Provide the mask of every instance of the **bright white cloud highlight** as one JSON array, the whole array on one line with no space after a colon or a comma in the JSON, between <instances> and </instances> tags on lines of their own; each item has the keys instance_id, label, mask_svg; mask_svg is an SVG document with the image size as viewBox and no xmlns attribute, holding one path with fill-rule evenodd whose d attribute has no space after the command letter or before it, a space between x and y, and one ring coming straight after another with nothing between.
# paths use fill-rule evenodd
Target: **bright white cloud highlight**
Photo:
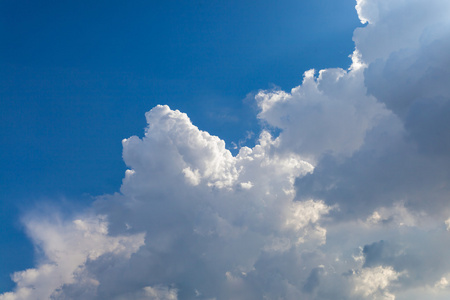
<instances>
[{"instance_id":1,"label":"bright white cloud highlight","mask_svg":"<svg viewBox=\"0 0 450 300\"><path fill-rule=\"evenodd\" d=\"M387 291L387 287L391 284L392 281L398 279L399 275L392 267L383 267L379 266L374 268L366 268L357 273L354 274L354 293L360 297L362 297L365 299L373 299L394 300L395 296Z\"/></svg>"}]
</instances>

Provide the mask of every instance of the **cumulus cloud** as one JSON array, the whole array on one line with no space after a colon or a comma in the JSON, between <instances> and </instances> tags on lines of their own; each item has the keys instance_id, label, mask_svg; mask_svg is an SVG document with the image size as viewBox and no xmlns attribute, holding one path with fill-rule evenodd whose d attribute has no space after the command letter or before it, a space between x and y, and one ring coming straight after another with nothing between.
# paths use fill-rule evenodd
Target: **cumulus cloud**
<instances>
[{"instance_id":1,"label":"cumulus cloud","mask_svg":"<svg viewBox=\"0 0 450 300\"><path fill-rule=\"evenodd\" d=\"M373 268L366 268L359 272L354 275L354 293L361 297L375 299L391 300L395 299L395 296L387 291L387 287L395 280L399 277L398 273L390 267L385 268L380 266Z\"/></svg>"},{"instance_id":2,"label":"cumulus cloud","mask_svg":"<svg viewBox=\"0 0 450 300\"><path fill-rule=\"evenodd\" d=\"M378 103L374 97L368 95L362 77L363 68L355 68L349 71L338 69L331 69L321 70L315 78L315 70L305 72L302 85L296 87L289 93L282 91L260 91L256 97L257 103L261 110L258 117L272 126L282 129L280 136L280 151L286 150L298 153L315 163L320 157L326 154L337 156L350 156L362 146L366 133L381 119L389 113L382 104Z\"/></svg>"},{"instance_id":3,"label":"cumulus cloud","mask_svg":"<svg viewBox=\"0 0 450 300\"><path fill-rule=\"evenodd\" d=\"M383 104L390 113L370 129L365 131L364 142L353 156L344 161L339 161L330 156L319 161L313 175L298 179L297 186L299 197L314 196L340 203L341 207L354 210L357 215L364 209L368 213L378 206L404 201L406 206L417 211L423 210L443 215L448 213L449 149L450 90L448 84L450 79L448 51L450 47L450 23L447 16L450 9L449 4L441 1L370 1L362 0L356 5L362 20L368 22L367 27L355 29L354 40L359 54L366 65L363 72L364 82L368 97L374 96L379 104Z\"/></svg>"},{"instance_id":4,"label":"cumulus cloud","mask_svg":"<svg viewBox=\"0 0 450 300\"><path fill-rule=\"evenodd\" d=\"M12 278L17 284L16 292L0 295L0 299L43 299L58 298L64 285L77 284L89 290L94 288L100 284L86 269L86 265L91 261L95 261L106 254L118 260L127 259L144 244L144 233L125 236L108 236L108 226L103 216L78 218L70 223L58 220L53 221L38 219L27 220L27 229L34 242L43 252L44 256L38 267L15 273Z\"/></svg>"},{"instance_id":5,"label":"cumulus cloud","mask_svg":"<svg viewBox=\"0 0 450 300\"><path fill-rule=\"evenodd\" d=\"M260 119L264 127L254 148L241 147L236 157L226 148L223 140L197 128L184 113L160 105L146 113L148 125L142 138L135 136L123 140L123 158L127 166L120 192L99 197L88 210L72 220L61 217L49 218L38 215L24 219L27 232L41 254L36 267L11 275L17 285L14 291L0 295L0 299L313 299L447 299L450 293L449 225L450 139L450 91L449 87L450 5L437 0L357 0L356 10L365 26L355 30L353 64L349 69L329 69L305 72L302 84L288 92L278 90L260 91L256 96Z\"/></svg>"}]
</instances>

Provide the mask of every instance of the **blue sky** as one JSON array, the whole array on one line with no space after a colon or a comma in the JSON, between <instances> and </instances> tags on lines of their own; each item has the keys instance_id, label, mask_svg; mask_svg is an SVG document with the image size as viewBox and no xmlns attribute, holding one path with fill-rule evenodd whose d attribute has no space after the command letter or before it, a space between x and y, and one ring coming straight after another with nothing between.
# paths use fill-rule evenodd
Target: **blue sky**
<instances>
[{"instance_id":1,"label":"blue sky","mask_svg":"<svg viewBox=\"0 0 450 300\"><path fill-rule=\"evenodd\" d=\"M247 130L258 133L259 129L255 115L255 105L245 99L249 93L274 86L288 89L299 84L304 70L329 66L348 67L351 61L348 55L353 51L352 32L359 23L352 1L288 1L94 1L4 1L0 2L1 20L0 35L2 39L0 62L1 108L1 188L2 224L0 264L2 289L10 288L9 275L14 270L32 266L32 246L24 238L18 219L22 210L43 200L53 202L67 201L86 204L93 200L89 197L118 191L125 167L121 159L121 140L134 134L141 135L145 124L144 113L157 104L164 104L187 113L197 126L223 138L231 150L231 143L245 139Z\"/></svg>"},{"instance_id":2,"label":"blue sky","mask_svg":"<svg viewBox=\"0 0 450 300\"><path fill-rule=\"evenodd\" d=\"M441 300L450 298L450 185L450 59L450 5L439 0L251 1L5 1L0 1L0 137L1 141L0 198L0 300L61 299L165 300L188 299L423 300Z\"/></svg>"},{"instance_id":3,"label":"blue sky","mask_svg":"<svg viewBox=\"0 0 450 300\"><path fill-rule=\"evenodd\" d=\"M94 194L116 191L124 167L120 161L121 139L140 132L145 125L143 113L157 104L166 104L187 113L197 126L223 138L229 144L244 138L247 131L257 130L252 104L242 103L247 94L276 85L288 89L300 83L303 71L313 67L320 68L327 66L348 67L351 62L348 56L354 46L351 40L353 29L359 25L352 0L339 3L320 1L290 1L257 3L236 1L219 2L199 1L184 3L169 1L162 3L139 1L131 4L122 2L50 2L2 1L2 75L2 143L7 146L2 150L3 175L6 190L27 197L31 195L48 196L58 193L78 196L82 193ZM9 176L11 168L15 169L15 179ZM24 180L29 191L23 191Z\"/></svg>"}]
</instances>

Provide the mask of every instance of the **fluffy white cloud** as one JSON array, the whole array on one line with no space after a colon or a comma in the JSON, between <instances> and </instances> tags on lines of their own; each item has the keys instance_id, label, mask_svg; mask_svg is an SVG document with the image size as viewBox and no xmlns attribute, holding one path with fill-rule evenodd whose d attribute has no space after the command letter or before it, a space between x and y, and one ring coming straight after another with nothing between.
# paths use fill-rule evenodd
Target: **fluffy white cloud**
<instances>
[{"instance_id":1,"label":"fluffy white cloud","mask_svg":"<svg viewBox=\"0 0 450 300\"><path fill-rule=\"evenodd\" d=\"M394 300L395 296L387 291L387 287L391 284L392 281L398 279L399 275L392 267L386 267L378 266L373 268L365 268L359 272L355 272L353 276L354 286L354 293L360 297L362 297L365 299L373 299Z\"/></svg>"},{"instance_id":2,"label":"fluffy white cloud","mask_svg":"<svg viewBox=\"0 0 450 300\"><path fill-rule=\"evenodd\" d=\"M253 148L243 147L235 158L226 148L223 141L193 126L187 116L166 106L157 106L146 115L149 125L143 138L132 137L123 141L125 161L130 169L126 171L120 194L107 195L98 199L91 210L91 214L104 216L91 221L75 220L71 226L25 221L30 235L42 249L46 260L54 262L14 275L18 286L17 291L2 296L23 299L35 297L46 299L51 295L57 299L75 298L92 299L162 299L191 298L198 294L208 298L234 298L242 292L252 298L259 298L270 291L255 286L255 279L269 274L261 270L266 264L285 256L297 257L325 243L327 230L318 223L332 209L319 200L295 201L294 183L296 178L312 171L313 167L295 153L278 153L279 139L275 139L267 132L262 132L258 144ZM301 274L290 265L281 270L281 277L273 284L280 284L280 293L285 285L285 271ZM50 282L39 286L42 296L34 292L26 296L19 296L25 288L33 289L35 282ZM57 280L50 280L49 273L59 276ZM125 251L129 251L120 258L115 257ZM67 268L60 260L70 264ZM124 243L131 244L122 249Z\"/></svg>"},{"instance_id":3,"label":"fluffy white cloud","mask_svg":"<svg viewBox=\"0 0 450 300\"><path fill-rule=\"evenodd\" d=\"M368 96L363 80L363 68L352 68L348 71L340 69L332 69L320 70L317 79L314 70L305 72L302 85L292 89L291 94L283 91L262 91L257 94L256 99L261 110L258 117L272 126L282 129L280 136L281 150L285 149L303 155L315 163L323 154L330 154L336 156L350 156L362 146L367 131L371 129L382 117L389 114L384 108L374 97ZM359 64L355 57L355 64Z\"/></svg>"},{"instance_id":4,"label":"fluffy white cloud","mask_svg":"<svg viewBox=\"0 0 450 300\"><path fill-rule=\"evenodd\" d=\"M138 234L127 236L108 236L108 226L103 216L77 219L70 223L58 220L51 221L34 218L26 221L28 233L36 245L40 248L44 255L37 268L27 270L15 273L12 278L17 284L16 292L0 295L1 300L41 299L60 298L61 288L67 284L79 284L88 290L97 287L100 283L85 270L85 263L96 260L101 256L107 254L112 256L116 259L129 259L132 253L136 252L144 243L144 234Z\"/></svg>"},{"instance_id":5,"label":"fluffy white cloud","mask_svg":"<svg viewBox=\"0 0 450 300\"><path fill-rule=\"evenodd\" d=\"M367 23L365 27L357 28L354 33L353 39L357 48L361 53L363 61L369 64L379 59L386 59L390 56L403 50L419 48L422 43L427 43L439 39L448 34L448 27L450 24L448 17L448 12L450 9L450 3L439 0L432 0L428 1L418 0L394 0L390 1L382 0L357 0L356 8L360 19L363 23Z\"/></svg>"},{"instance_id":6,"label":"fluffy white cloud","mask_svg":"<svg viewBox=\"0 0 450 300\"><path fill-rule=\"evenodd\" d=\"M258 116L269 129L263 130L254 148L242 147L235 157L226 148L223 140L193 126L187 115L166 106L157 106L146 114L148 126L142 138L134 136L123 141L123 158L128 167L119 193L99 197L88 211L73 220L36 217L24 219L28 234L42 254L36 268L16 273L12 276L17 284L15 291L0 295L0 299L313 299L445 299L449 294L448 284L450 268L448 231L450 166L450 92L449 87L450 5L437 0L358 0L356 8L361 20L367 24L354 32L355 49L350 70L332 69L306 71L302 84L288 92L278 90L260 91L255 98L260 109ZM277 128L278 136L270 133L271 128Z\"/></svg>"}]
</instances>

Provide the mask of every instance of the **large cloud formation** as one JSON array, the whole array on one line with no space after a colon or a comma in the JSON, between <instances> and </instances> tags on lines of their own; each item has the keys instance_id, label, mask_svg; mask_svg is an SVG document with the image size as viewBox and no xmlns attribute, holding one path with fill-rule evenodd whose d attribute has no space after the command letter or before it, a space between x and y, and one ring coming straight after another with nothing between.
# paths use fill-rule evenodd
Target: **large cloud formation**
<instances>
[{"instance_id":1,"label":"large cloud formation","mask_svg":"<svg viewBox=\"0 0 450 300\"><path fill-rule=\"evenodd\" d=\"M123 157L128 168L119 194L100 196L90 208L72 219L55 216L50 218L31 213L23 219L29 235L42 255L35 268L15 273L12 277L17 284L14 291L0 295L0 300L53 299L383 299L448 299L450 295L450 202L450 55L450 4L440 0L357 0L356 10L365 27L355 29L353 63L349 70L333 69L305 72L303 83L289 92L275 90L259 92L255 97L260 110L258 116L267 128L277 128L278 137L263 129L255 148L242 147L235 157L226 149L224 141L194 127L187 115L166 106L157 106L146 114L148 125L144 138L132 137L123 141Z\"/></svg>"}]
</instances>

